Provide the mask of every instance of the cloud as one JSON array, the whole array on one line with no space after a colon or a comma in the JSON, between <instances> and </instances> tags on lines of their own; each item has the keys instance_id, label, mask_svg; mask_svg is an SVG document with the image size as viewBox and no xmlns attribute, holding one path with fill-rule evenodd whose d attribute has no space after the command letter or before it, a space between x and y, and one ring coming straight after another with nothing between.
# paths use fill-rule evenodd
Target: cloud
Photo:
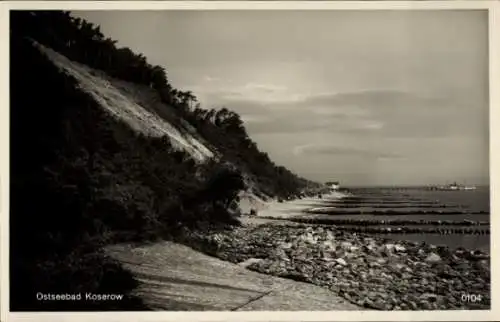
<instances>
[{"instance_id":1,"label":"cloud","mask_svg":"<svg viewBox=\"0 0 500 322\"><path fill-rule=\"evenodd\" d=\"M332 155L337 157L341 156L361 158L368 159L372 159L381 161L390 160L402 160L406 158L398 153L390 152L385 152L370 150L356 148L352 147L338 146L327 144L313 144L300 145L293 148L293 154L297 156L306 154L327 155Z\"/></svg>"},{"instance_id":2,"label":"cloud","mask_svg":"<svg viewBox=\"0 0 500 322\"><path fill-rule=\"evenodd\" d=\"M220 88L209 91L211 96L218 98L219 100L234 101L246 100L247 101L254 101L258 103L275 103L279 104L284 101L291 99L295 99L296 93L290 92L288 87L277 84L273 84L251 82L244 84L221 84Z\"/></svg>"},{"instance_id":3,"label":"cloud","mask_svg":"<svg viewBox=\"0 0 500 322\"><path fill-rule=\"evenodd\" d=\"M487 136L487 115L479 109L464 108L464 103L442 96L434 96L395 90L379 90L339 93L321 93L304 97L290 96L283 86L268 84L246 83L246 93L232 90L213 92L208 97L209 102L217 102L216 107L224 106L248 117L247 128L251 134L255 134L320 132L326 134L338 134L362 137L373 136L381 139L388 138L435 138L481 136ZM478 130L482 124L485 128L484 133ZM261 93L249 95L252 91ZM257 119L266 121L252 121Z\"/></svg>"},{"instance_id":4,"label":"cloud","mask_svg":"<svg viewBox=\"0 0 500 322\"><path fill-rule=\"evenodd\" d=\"M358 106L354 105L334 105L330 104L318 105L313 105L305 103L303 105L311 106L308 109L311 113L322 116L333 116L337 118L340 117L369 117L369 111Z\"/></svg>"},{"instance_id":5,"label":"cloud","mask_svg":"<svg viewBox=\"0 0 500 322\"><path fill-rule=\"evenodd\" d=\"M204 78L205 81L208 82L217 82L221 80L221 79L217 77L213 77L209 75L206 75Z\"/></svg>"},{"instance_id":6,"label":"cloud","mask_svg":"<svg viewBox=\"0 0 500 322\"><path fill-rule=\"evenodd\" d=\"M369 106L370 108L389 107L409 107L416 104L418 105L425 101L433 100L433 98L413 93L397 90L379 89L381 90L368 90L351 92L337 93L329 93L308 97L306 102L310 104L333 105L351 105L364 107L365 106Z\"/></svg>"},{"instance_id":7,"label":"cloud","mask_svg":"<svg viewBox=\"0 0 500 322\"><path fill-rule=\"evenodd\" d=\"M256 123L269 123L271 120L270 121L269 117L259 115L243 114L241 115L240 115L242 120L245 124L246 125Z\"/></svg>"},{"instance_id":8,"label":"cloud","mask_svg":"<svg viewBox=\"0 0 500 322\"><path fill-rule=\"evenodd\" d=\"M289 89L286 86L270 84L249 83L247 83L244 87L246 90L251 91L260 91L270 93L272 93L286 91Z\"/></svg>"},{"instance_id":9,"label":"cloud","mask_svg":"<svg viewBox=\"0 0 500 322\"><path fill-rule=\"evenodd\" d=\"M319 95L308 98L303 104L310 106L318 106L313 109L314 113L327 117L343 118L352 123L354 128L359 128L354 124L365 124L367 129L378 129L376 135L386 138L418 138L461 137L485 135L478 130L482 125L487 128L487 106L478 105L473 107L466 101L457 98L444 95L432 95L420 93L412 93L395 90L373 90L366 91Z\"/></svg>"}]
</instances>

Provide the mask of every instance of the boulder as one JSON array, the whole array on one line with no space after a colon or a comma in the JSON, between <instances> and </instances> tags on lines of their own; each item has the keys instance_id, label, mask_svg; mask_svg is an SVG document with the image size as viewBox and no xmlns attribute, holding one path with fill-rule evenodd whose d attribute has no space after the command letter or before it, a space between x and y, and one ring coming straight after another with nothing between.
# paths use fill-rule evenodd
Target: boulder
<instances>
[{"instance_id":1,"label":"boulder","mask_svg":"<svg viewBox=\"0 0 500 322\"><path fill-rule=\"evenodd\" d=\"M250 265L259 264L264 261L263 259L259 258L250 258L244 261L245 262L238 263L238 265L246 268L250 266Z\"/></svg>"},{"instance_id":2,"label":"boulder","mask_svg":"<svg viewBox=\"0 0 500 322\"><path fill-rule=\"evenodd\" d=\"M336 258L338 259L334 259L336 260L334 261L340 265L345 266L347 265L347 263L344 259L340 258Z\"/></svg>"},{"instance_id":3,"label":"boulder","mask_svg":"<svg viewBox=\"0 0 500 322\"><path fill-rule=\"evenodd\" d=\"M436 263L441 261L442 260L440 256L435 253L431 253L426 257L425 261L429 263Z\"/></svg>"},{"instance_id":4,"label":"boulder","mask_svg":"<svg viewBox=\"0 0 500 322\"><path fill-rule=\"evenodd\" d=\"M394 248L395 251L398 252L406 252L406 248L404 246L400 245L395 245Z\"/></svg>"},{"instance_id":5,"label":"boulder","mask_svg":"<svg viewBox=\"0 0 500 322\"><path fill-rule=\"evenodd\" d=\"M326 250L332 250L336 248L332 240L328 239L324 241L323 242L320 246L322 248Z\"/></svg>"},{"instance_id":6,"label":"boulder","mask_svg":"<svg viewBox=\"0 0 500 322\"><path fill-rule=\"evenodd\" d=\"M329 252L323 252L323 254L321 258L324 262L330 262L334 261L334 259Z\"/></svg>"},{"instance_id":7,"label":"boulder","mask_svg":"<svg viewBox=\"0 0 500 322\"><path fill-rule=\"evenodd\" d=\"M353 246L351 242L344 241L340 243L341 248L345 250L348 250L352 248L350 247L354 247Z\"/></svg>"},{"instance_id":8,"label":"boulder","mask_svg":"<svg viewBox=\"0 0 500 322\"><path fill-rule=\"evenodd\" d=\"M273 257L282 261L290 261L290 260L283 248L277 248L274 252Z\"/></svg>"},{"instance_id":9,"label":"boulder","mask_svg":"<svg viewBox=\"0 0 500 322\"><path fill-rule=\"evenodd\" d=\"M292 244L294 243L288 242L283 242L278 245L278 248L284 249L285 250L292 249L294 245Z\"/></svg>"},{"instance_id":10,"label":"boulder","mask_svg":"<svg viewBox=\"0 0 500 322\"><path fill-rule=\"evenodd\" d=\"M388 243L390 244L386 244L382 247L385 249L390 251L394 250L394 249L396 245L394 244Z\"/></svg>"}]
</instances>

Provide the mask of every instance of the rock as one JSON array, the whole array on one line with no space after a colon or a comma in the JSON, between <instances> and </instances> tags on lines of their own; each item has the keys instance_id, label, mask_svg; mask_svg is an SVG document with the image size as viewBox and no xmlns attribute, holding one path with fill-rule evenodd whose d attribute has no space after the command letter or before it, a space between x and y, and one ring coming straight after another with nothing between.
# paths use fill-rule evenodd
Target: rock
<instances>
[{"instance_id":1,"label":"rock","mask_svg":"<svg viewBox=\"0 0 500 322\"><path fill-rule=\"evenodd\" d=\"M303 262L307 261L308 260L307 255L308 254L303 253L300 253L296 254L292 257L294 261Z\"/></svg>"},{"instance_id":2,"label":"rock","mask_svg":"<svg viewBox=\"0 0 500 322\"><path fill-rule=\"evenodd\" d=\"M276 248L272 257L279 260L290 261L290 260L284 249L277 247L279 248Z\"/></svg>"},{"instance_id":3,"label":"rock","mask_svg":"<svg viewBox=\"0 0 500 322\"><path fill-rule=\"evenodd\" d=\"M363 302L362 306L366 308L374 308L375 304L371 299L367 298L365 298Z\"/></svg>"},{"instance_id":4,"label":"rock","mask_svg":"<svg viewBox=\"0 0 500 322\"><path fill-rule=\"evenodd\" d=\"M402 273L404 272L406 267L408 267L403 264L399 263L390 263L389 266L390 269L395 272L399 272L398 271Z\"/></svg>"},{"instance_id":5,"label":"rock","mask_svg":"<svg viewBox=\"0 0 500 322\"><path fill-rule=\"evenodd\" d=\"M345 250L347 250L351 248L353 246L351 242L344 241L340 243L341 248Z\"/></svg>"},{"instance_id":6,"label":"rock","mask_svg":"<svg viewBox=\"0 0 500 322\"><path fill-rule=\"evenodd\" d=\"M446 259L451 259L452 256L454 256L452 252L448 247L444 246L438 246L437 251L438 254L442 257Z\"/></svg>"},{"instance_id":7,"label":"rock","mask_svg":"<svg viewBox=\"0 0 500 322\"><path fill-rule=\"evenodd\" d=\"M346 266L347 264L347 263L344 259L340 258L336 258L338 259L335 259L336 263L340 264L338 265Z\"/></svg>"},{"instance_id":8,"label":"rock","mask_svg":"<svg viewBox=\"0 0 500 322\"><path fill-rule=\"evenodd\" d=\"M333 268L336 270L342 270L344 266L338 263L336 263L336 264Z\"/></svg>"},{"instance_id":9,"label":"rock","mask_svg":"<svg viewBox=\"0 0 500 322\"><path fill-rule=\"evenodd\" d=\"M463 271L468 271L470 270L470 266L468 262L464 262L463 261L455 263L452 264L456 270Z\"/></svg>"},{"instance_id":10,"label":"rock","mask_svg":"<svg viewBox=\"0 0 500 322\"><path fill-rule=\"evenodd\" d=\"M490 261L488 260L480 260L482 261L475 262L474 265L475 269L477 270L479 275L490 277Z\"/></svg>"},{"instance_id":11,"label":"rock","mask_svg":"<svg viewBox=\"0 0 500 322\"><path fill-rule=\"evenodd\" d=\"M294 245L293 243L289 242L283 242L279 244L278 247L284 249L292 249Z\"/></svg>"},{"instance_id":12,"label":"rock","mask_svg":"<svg viewBox=\"0 0 500 322\"><path fill-rule=\"evenodd\" d=\"M369 292L368 292L367 296L369 299L373 299L373 300L377 298L377 293L372 291L371 291Z\"/></svg>"},{"instance_id":13,"label":"rock","mask_svg":"<svg viewBox=\"0 0 500 322\"><path fill-rule=\"evenodd\" d=\"M297 281L305 282L309 282L310 280L311 279L307 276L303 274L292 271L293 272L284 272L283 274L279 275L280 277L287 278Z\"/></svg>"},{"instance_id":14,"label":"rock","mask_svg":"<svg viewBox=\"0 0 500 322\"><path fill-rule=\"evenodd\" d=\"M374 308L378 309L379 310L385 310L386 308L385 302L381 299L380 298L376 300L374 304Z\"/></svg>"},{"instance_id":15,"label":"rock","mask_svg":"<svg viewBox=\"0 0 500 322\"><path fill-rule=\"evenodd\" d=\"M426 257L425 261L429 263L436 263L441 261L442 260L440 256L435 253L431 253Z\"/></svg>"},{"instance_id":16,"label":"rock","mask_svg":"<svg viewBox=\"0 0 500 322\"><path fill-rule=\"evenodd\" d=\"M431 245L433 244L429 245L428 244L428 249L432 251L434 251L438 249L438 246L436 245Z\"/></svg>"},{"instance_id":17,"label":"rock","mask_svg":"<svg viewBox=\"0 0 500 322\"><path fill-rule=\"evenodd\" d=\"M420 305L423 310L432 310L432 307L430 303L423 301L424 302L420 302Z\"/></svg>"},{"instance_id":18,"label":"rock","mask_svg":"<svg viewBox=\"0 0 500 322\"><path fill-rule=\"evenodd\" d=\"M406 248L403 246L399 245L395 245L394 248L396 252L406 252Z\"/></svg>"},{"instance_id":19,"label":"rock","mask_svg":"<svg viewBox=\"0 0 500 322\"><path fill-rule=\"evenodd\" d=\"M410 309L413 310L418 310L418 306L415 302L411 301L410 300L409 305Z\"/></svg>"},{"instance_id":20,"label":"rock","mask_svg":"<svg viewBox=\"0 0 500 322\"><path fill-rule=\"evenodd\" d=\"M246 268L250 266L251 265L255 264L259 264L263 262L264 260L265 259L257 258L250 258L245 261L240 263L238 263L238 265Z\"/></svg>"},{"instance_id":21,"label":"rock","mask_svg":"<svg viewBox=\"0 0 500 322\"><path fill-rule=\"evenodd\" d=\"M400 306L402 310L406 310L409 309L409 305L406 303L401 303Z\"/></svg>"},{"instance_id":22,"label":"rock","mask_svg":"<svg viewBox=\"0 0 500 322\"><path fill-rule=\"evenodd\" d=\"M395 248L396 245L394 244L386 244L382 247L385 249L391 251Z\"/></svg>"},{"instance_id":23,"label":"rock","mask_svg":"<svg viewBox=\"0 0 500 322\"><path fill-rule=\"evenodd\" d=\"M391 276L384 272L383 272L379 275L381 275L381 278L386 279L391 279Z\"/></svg>"},{"instance_id":24,"label":"rock","mask_svg":"<svg viewBox=\"0 0 500 322\"><path fill-rule=\"evenodd\" d=\"M453 269L447 265L445 265L440 267L437 273L437 276L441 278L448 279L453 279L453 278L458 276L457 272Z\"/></svg>"},{"instance_id":25,"label":"rock","mask_svg":"<svg viewBox=\"0 0 500 322\"><path fill-rule=\"evenodd\" d=\"M331 262L335 260L330 254L331 253L325 252L324 252L322 257L320 258L325 262Z\"/></svg>"},{"instance_id":26,"label":"rock","mask_svg":"<svg viewBox=\"0 0 500 322\"><path fill-rule=\"evenodd\" d=\"M414 248L418 246L419 246L419 242L415 241L405 241L405 244L409 246L410 247Z\"/></svg>"},{"instance_id":27,"label":"rock","mask_svg":"<svg viewBox=\"0 0 500 322\"><path fill-rule=\"evenodd\" d=\"M326 239L328 240L323 241L321 245L319 246L325 250L334 250L336 247L331 239Z\"/></svg>"},{"instance_id":28,"label":"rock","mask_svg":"<svg viewBox=\"0 0 500 322\"><path fill-rule=\"evenodd\" d=\"M343 297L347 300L351 302L353 302L353 301L352 297L348 294L343 294Z\"/></svg>"},{"instance_id":29,"label":"rock","mask_svg":"<svg viewBox=\"0 0 500 322\"><path fill-rule=\"evenodd\" d=\"M438 298L439 297L435 294L427 293L425 293L420 296L421 301L422 300L428 302L436 302Z\"/></svg>"},{"instance_id":30,"label":"rock","mask_svg":"<svg viewBox=\"0 0 500 322\"><path fill-rule=\"evenodd\" d=\"M333 240L335 240L335 236L333 232L330 230L326 230L326 236L325 236L327 240L335 241Z\"/></svg>"},{"instance_id":31,"label":"rock","mask_svg":"<svg viewBox=\"0 0 500 322\"><path fill-rule=\"evenodd\" d=\"M355 264L360 265L360 266L365 264L365 258L363 257L358 257L354 260Z\"/></svg>"},{"instance_id":32,"label":"rock","mask_svg":"<svg viewBox=\"0 0 500 322\"><path fill-rule=\"evenodd\" d=\"M348 259L351 259L352 260L358 256L358 254L350 252L346 252L348 253L345 253L344 257Z\"/></svg>"},{"instance_id":33,"label":"rock","mask_svg":"<svg viewBox=\"0 0 500 322\"><path fill-rule=\"evenodd\" d=\"M308 232L308 233L301 235L300 238L303 241L309 244L316 244L317 242L317 238L311 233L313 232Z\"/></svg>"}]
</instances>

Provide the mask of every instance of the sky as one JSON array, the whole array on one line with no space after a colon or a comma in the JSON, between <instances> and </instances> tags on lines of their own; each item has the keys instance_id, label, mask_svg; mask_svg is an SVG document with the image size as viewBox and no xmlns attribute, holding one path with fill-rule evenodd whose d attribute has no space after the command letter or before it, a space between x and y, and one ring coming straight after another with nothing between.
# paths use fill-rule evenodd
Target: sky
<instances>
[{"instance_id":1,"label":"sky","mask_svg":"<svg viewBox=\"0 0 500 322\"><path fill-rule=\"evenodd\" d=\"M488 12L479 10L369 11L326 10L318 11L247 10L235 11L208 10L204 11L109 11L73 12L78 16L100 25L103 33L138 53L143 53L150 63L165 66L171 83L175 88L193 91L204 108L219 108L224 106L241 114L250 137L276 162L309 179L322 182L336 180L345 185L410 185L459 183L483 184L488 182Z\"/></svg>"}]
</instances>

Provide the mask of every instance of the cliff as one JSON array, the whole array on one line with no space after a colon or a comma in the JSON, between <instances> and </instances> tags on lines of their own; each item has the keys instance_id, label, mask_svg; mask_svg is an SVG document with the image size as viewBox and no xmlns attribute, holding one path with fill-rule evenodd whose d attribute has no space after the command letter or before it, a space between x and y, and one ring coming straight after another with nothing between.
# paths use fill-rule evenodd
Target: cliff
<instances>
[{"instance_id":1,"label":"cliff","mask_svg":"<svg viewBox=\"0 0 500 322\"><path fill-rule=\"evenodd\" d=\"M230 227L238 224L238 196L256 199L293 197L312 187L319 185L299 177L283 167L275 165L266 153L260 151L247 133L238 114L226 109L206 109L196 103L196 97L190 92L177 90L168 81L165 67L151 66L143 55L133 53L129 48L118 48L113 40L104 37L97 26L72 16L69 12L49 11L39 12L11 12L11 203L11 310L72 310L133 309L144 308L140 301L131 296L116 304L94 302L42 301L37 299L36 293L104 292L128 294L136 285L131 275L102 253L103 246L122 241L142 242L161 239L174 239L185 229L202 230L208 227Z\"/></svg>"}]
</instances>

